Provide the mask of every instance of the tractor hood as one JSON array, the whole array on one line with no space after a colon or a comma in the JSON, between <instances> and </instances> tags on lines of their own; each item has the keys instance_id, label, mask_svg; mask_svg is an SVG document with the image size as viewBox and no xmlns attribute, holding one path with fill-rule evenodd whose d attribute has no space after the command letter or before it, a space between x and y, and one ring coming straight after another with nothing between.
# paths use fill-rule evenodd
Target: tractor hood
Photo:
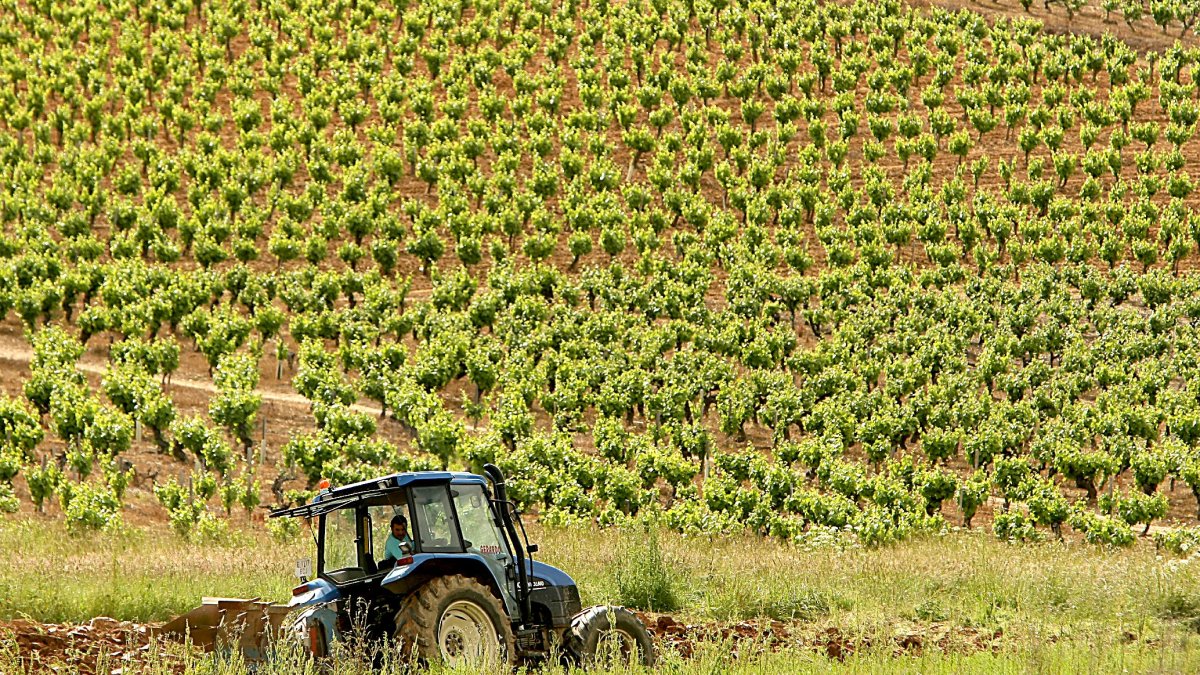
<instances>
[{"instance_id":1,"label":"tractor hood","mask_svg":"<svg viewBox=\"0 0 1200 675\"><path fill-rule=\"evenodd\" d=\"M529 576L530 590L547 587L567 587L576 585L573 579L560 569L545 563L537 561L526 560L526 570Z\"/></svg>"}]
</instances>

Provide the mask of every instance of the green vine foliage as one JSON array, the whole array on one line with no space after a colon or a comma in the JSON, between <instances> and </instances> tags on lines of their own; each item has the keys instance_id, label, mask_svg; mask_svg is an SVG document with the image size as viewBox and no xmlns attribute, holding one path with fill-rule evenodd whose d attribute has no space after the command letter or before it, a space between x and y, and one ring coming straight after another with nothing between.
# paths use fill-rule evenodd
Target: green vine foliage
<instances>
[{"instance_id":1,"label":"green vine foliage","mask_svg":"<svg viewBox=\"0 0 1200 675\"><path fill-rule=\"evenodd\" d=\"M976 14L861 1L583 3L457 2L251 3L216 12L169 1L136 13L119 4L83 0L73 12L14 6L17 32L0 39L0 68L13 86L0 93L0 321L25 335L30 367L0 399L0 490L24 481L39 509L57 498L72 529L116 527L131 460L145 449L172 455L174 473L195 471L186 500L164 479L157 497L179 531L222 537L207 501L251 509L262 496L254 445L269 396L290 407L268 456L285 478L274 493L419 468L475 469L495 461L511 475L514 499L553 522L623 523L646 516L691 533L743 529L800 543L851 538L876 546L990 515L994 534L1012 542L1072 531L1097 544L1122 545L1200 494L1200 288L1196 183L1188 168L1200 114L1193 90L1200 54L1146 37L1154 67L1119 38L1053 34L1031 18L991 23ZM1195 3L1122 3L1123 20L1192 31ZM173 378L206 379L213 389L199 406L178 399ZM1075 0L1047 11L1081 11Z\"/></svg>"}]
</instances>

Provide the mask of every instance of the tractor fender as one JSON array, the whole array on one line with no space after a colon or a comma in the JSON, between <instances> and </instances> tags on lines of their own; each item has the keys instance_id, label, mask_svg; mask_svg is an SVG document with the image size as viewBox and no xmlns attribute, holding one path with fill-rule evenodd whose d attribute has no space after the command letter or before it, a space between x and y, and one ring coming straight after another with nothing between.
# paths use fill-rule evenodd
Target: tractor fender
<instances>
[{"instance_id":1,"label":"tractor fender","mask_svg":"<svg viewBox=\"0 0 1200 675\"><path fill-rule=\"evenodd\" d=\"M480 555L471 553L455 554L436 554L423 553L414 555L411 564L395 566L381 581L381 586L395 594L403 596L419 587L432 578L458 574L479 580L507 604L508 600L502 592L503 580L498 579Z\"/></svg>"},{"instance_id":2,"label":"tractor fender","mask_svg":"<svg viewBox=\"0 0 1200 675\"><path fill-rule=\"evenodd\" d=\"M339 639L337 627L337 614L335 601L312 605L302 609L291 617L286 635L298 645L302 651L307 652L314 656L325 656L330 653L333 643Z\"/></svg>"},{"instance_id":3,"label":"tractor fender","mask_svg":"<svg viewBox=\"0 0 1200 675\"><path fill-rule=\"evenodd\" d=\"M290 609L297 609L330 602L340 598L340 593L332 583L324 579L317 578L307 582L303 585L305 590L292 596L287 605Z\"/></svg>"}]
</instances>

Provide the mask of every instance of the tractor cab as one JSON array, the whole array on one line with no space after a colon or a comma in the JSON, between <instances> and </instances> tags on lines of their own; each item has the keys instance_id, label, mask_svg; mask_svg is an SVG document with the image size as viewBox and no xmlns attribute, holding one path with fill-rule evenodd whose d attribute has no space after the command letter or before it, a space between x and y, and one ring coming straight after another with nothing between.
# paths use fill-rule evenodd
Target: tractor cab
<instances>
[{"instance_id":1,"label":"tractor cab","mask_svg":"<svg viewBox=\"0 0 1200 675\"><path fill-rule=\"evenodd\" d=\"M470 473L424 472L417 474L400 474L322 492L309 504L272 515L309 517L316 536L316 580L298 587L298 598L325 581L344 596L370 595L380 589L401 595L435 574L466 573L487 581L512 615L520 612L516 559L504 530L504 510L512 507L493 499L483 478ZM389 555L385 546L397 516L403 520L406 536L399 556ZM528 552L537 547L518 542Z\"/></svg>"},{"instance_id":2,"label":"tractor cab","mask_svg":"<svg viewBox=\"0 0 1200 675\"><path fill-rule=\"evenodd\" d=\"M273 511L270 516L305 518L314 533L315 561L304 559L296 568L301 580L286 607L252 600L207 597L200 607L165 624L160 632L190 639L209 650L237 635L244 659L263 659L277 638L289 636L315 657L330 656L333 646L351 634L364 636L377 645L392 642L399 655L459 667L541 660L555 653L579 663L593 662L600 653L611 653L622 660L652 665L656 655L651 637L636 615L622 607L596 606L583 610L575 582L563 571L532 559L538 547L529 544L515 506L508 500L502 471L489 463L483 475L448 472L400 473L337 488L324 487L307 505Z\"/></svg>"},{"instance_id":3,"label":"tractor cab","mask_svg":"<svg viewBox=\"0 0 1200 675\"><path fill-rule=\"evenodd\" d=\"M502 661L543 658L551 654L553 641L574 640L568 635L583 612L576 583L563 571L532 559L538 547L529 544L515 506L506 499L504 479L498 468L488 464L486 477L468 473L442 472L402 473L319 492L310 504L272 512L271 516L307 518L314 532L316 547L315 576L295 589L289 606L298 611L291 629L315 655L328 654L331 644L355 628L374 638L392 638L419 657L459 664L464 659ZM652 656L652 646L642 627L643 642L632 647L639 654ZM620 608L609 608L606 617L625 617L627 624L633 615ZM589 614L589 622L605 621Z\"/></svg>"}]
</instances>

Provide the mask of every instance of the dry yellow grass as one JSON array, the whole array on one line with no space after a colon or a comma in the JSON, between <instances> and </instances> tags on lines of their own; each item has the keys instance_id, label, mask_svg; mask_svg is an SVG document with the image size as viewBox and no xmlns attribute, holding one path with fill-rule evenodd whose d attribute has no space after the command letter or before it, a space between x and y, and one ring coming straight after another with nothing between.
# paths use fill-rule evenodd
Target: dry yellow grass
<instances>
[{"instance_id":1,"label":"dry yellow grass","mask_svg":"<svg viewBox=\"0 0 1200 675\"><path fill-rule=\"evenodd\" d=\"M533 525L530 537L541 544L540 559L563 568L578 580L585 603L630 602L630 595L662 585L677 615L686 620L737 620L757 617L792 618L859 631L883 630L898 622L944 622L1002 631L1012 639L1127 633L1153 640L1200 624L1200 565L1158 556L1151 545L1113 553L1082 545L1008 545L981 533L953 533L940 538L916 540L880 549L802 549L750 536L691 538L665 532L631 534L611 529L545 529ZM0 617L27 617L44 621L77 621L104 614L131 620L160 620L195 605L203 594L285 599L290 593L294 560L311 553L312 543L305 534L284 545L257 529L237 530L222 544L183 541L164 526L132 529L113 535L70 537L60 523L39 519L0 521ZM661 564L632 564L648 558L652 538L661 552Z\"/></svg>"}]
</instances>

